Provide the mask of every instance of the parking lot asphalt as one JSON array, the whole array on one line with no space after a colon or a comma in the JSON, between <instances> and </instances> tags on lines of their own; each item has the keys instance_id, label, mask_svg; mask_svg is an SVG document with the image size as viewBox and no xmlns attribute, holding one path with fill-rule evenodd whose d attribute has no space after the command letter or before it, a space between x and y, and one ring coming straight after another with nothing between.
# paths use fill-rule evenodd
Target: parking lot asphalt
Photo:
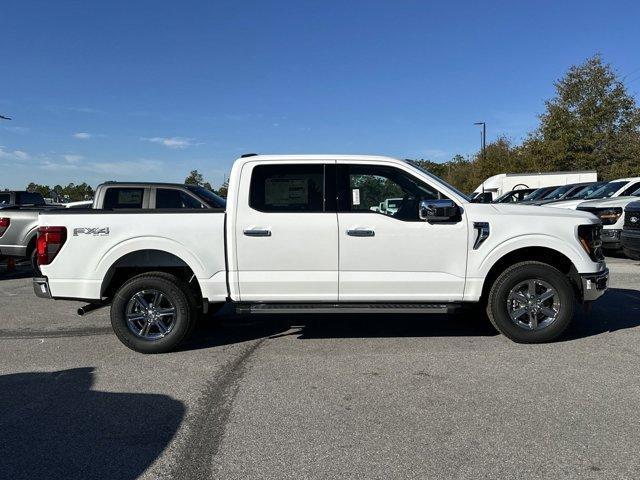
<instances>
[{"instance_id":1,"label":"parking lot asphalt","mask_svg":"<svg viewBox=\"0 0 640 480\"><path fill-rule=\"evenodd\" d=\"M7 274L0 265L0 478L111 478L116 479L151 478L297 479L304 478L460 478L518 479L537 478L640 478L640 262L610 257L611 289L587 314L579 309L574 323L563 340L547 345L515 345L468 312L449 317L383 316L288 317L237 325L232 317L203 322L181 352L147 357L124 348L111 332L107 308L83 317L75 316L76 303L35 298L26 266Z\"/></svg>"}]
</instances>

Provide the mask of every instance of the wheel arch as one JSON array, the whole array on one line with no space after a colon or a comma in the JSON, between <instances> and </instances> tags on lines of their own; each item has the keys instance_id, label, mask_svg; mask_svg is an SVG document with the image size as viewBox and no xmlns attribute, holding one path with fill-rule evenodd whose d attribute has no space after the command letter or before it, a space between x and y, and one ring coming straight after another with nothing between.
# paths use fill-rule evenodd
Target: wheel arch
<instances>
[{"instance_id":1,"label":"wheel arch","mask_svg":"<svg viewBox=\"0 0 640 480\"><path fill-rule=\"evenodd\" d=\"M574 263L568 256L561 252L552 248L537 246L532 246L528 247L523 247L510 251L493 263L485 277L482 288L481 299L485 300L491 287L500 274L513 265L525 261L538 261L549 265L556 268L570 279L576 293L579 293L580 285L580 278L578 272Z\"/></svg>"},{"instance_id":2,"label":"wheel arch","mask_svg":"<svg viewBox=\"0 0 640 480\"><path fill-rule=\"evenodd\" d=\"M129 279L139 274L153 271L169 273L183 280L198 298L202 298L202 291L198 280L191 266L181 258L173 253L158 249L140 249L125 254L112 263L103 278L100 289L101 297L109 298Z\"/></svg>"}]
</instances>

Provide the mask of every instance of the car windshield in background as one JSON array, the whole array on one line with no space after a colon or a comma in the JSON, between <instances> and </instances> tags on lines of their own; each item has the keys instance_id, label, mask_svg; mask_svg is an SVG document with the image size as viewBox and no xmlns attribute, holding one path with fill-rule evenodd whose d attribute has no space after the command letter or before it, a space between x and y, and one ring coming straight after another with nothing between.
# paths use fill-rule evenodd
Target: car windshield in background
<instances>
[{"instance_id":1,"label":"car windshield in background","mask_svg":"<svg viewBox=\"0 0 640 480\"><path fill-rule=\"evenodd\" d=\"M580 199L584 198L593 193L597 190L606 185L606 182L599 182L584 187L576 191L570 195L565 198L570 199Z\"/></svg>"},{"instance_id":2,"label":"car windshield in background","mask_svg":"<svg viewBox=\"0 0 640 480\"><path fill-rule=\"evenodd\" d=\"M5 204L3 205L8 205L10 202L10 195L8 194L0 194L0 205Z\"/></svg>"},{"instance_id":3,"label":"car windshield in background","mask_svg":"<svg viewBox=\"0 0 640 480\"><path fill-rule=\"evenodd\" d=\"M583 198L588 199L593 199L608 198L610 197L621 188L629 182L620 181L618 182L610 182L588 195Z\"/></svg>"},{"instance_id":4,"label":"car windshield in background","mask_svg":"<svg viewBox=\"0 0 640 480\"><path fill-rule=\"evenodd\" d=\"M200 186L190 185L185 185L189 190L195 194L212 208L219 208L223 209L226 208L226 200L209 190L205 188Z\"/></svg>"},{"instance_id":5,"label":"car windshield in background","mask_svg":"<svg viewBox=\"0 0 640 480\"><path fill-rule=\"evenodd\" d=\"M536 200L543 196L545 193L549 192L549 187L542 187L535 190L528 195L523 198L523 201L527 201Z\"/></svg>"},{"instance_id":6,"label":"car windshield in background","mask_svg":"<svg viewBox=\"0 0 640 480\"><path fill-rule=\"evenodd\" d=\"M543 197L543 200L552 200L559 199L570 190L574 187L571 185L564 185L566 186L562 186L558 187Z\"/></svg>"},{"instance_id":7,"label":"car windshield in background","mask_svg":"<svg viewBox=\"0 0 640 480\"><path fill-rule=\"evenodd\" d=\"M471 198L437 176L425 169L415 162L411 160L404 160L405 162L427 175L432 179L437 182L444 185L448 188L467 201L470 202Z\"/></svg>"}]
</instances>

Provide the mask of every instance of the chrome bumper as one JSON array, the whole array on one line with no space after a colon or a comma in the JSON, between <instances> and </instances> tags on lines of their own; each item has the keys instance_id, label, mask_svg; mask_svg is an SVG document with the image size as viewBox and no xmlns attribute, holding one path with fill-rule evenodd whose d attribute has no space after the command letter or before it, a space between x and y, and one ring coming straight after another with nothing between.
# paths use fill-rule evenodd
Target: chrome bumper
<instances>
[{"instance_id":1,"label":"chrome bumper","mask_svg":"<svg viewBox=\"0 0 640 480\"><path fill-rule=\"evenodd\" d=\"M41 277L34 277L32 283L33 281L33 287L35 295L42 298L52 298L49 287L48 282L48 278L43 276Z\"/></svg>"},{"instance_id":2,"label":"chrome bumper","mask_svg":"<svg viewBox=\"0 0 640 480\"><path fill-rule=\"evenodd\" d=\"M583 299L584 302L588 302L596 300L605 293L608 287L609 279L609 269L605 268L604 270L596 273L581 274Z\"/></svg>"}]
</instances>

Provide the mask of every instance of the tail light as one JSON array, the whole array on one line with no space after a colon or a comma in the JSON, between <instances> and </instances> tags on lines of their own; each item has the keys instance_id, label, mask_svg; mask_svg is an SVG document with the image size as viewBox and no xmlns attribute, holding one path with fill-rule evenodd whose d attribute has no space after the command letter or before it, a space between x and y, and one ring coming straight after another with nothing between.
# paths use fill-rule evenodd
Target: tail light
<instances>
[{"instance_id":1,"label":"tail light","mask_svg":"<svg viewBox=\"0 0 640 480\"><path fill-rule=\"evenodd\" d=\"M50 226L52 227L39 227L37 241L37 261L38 265L47 265L51 263L59 252L66 240L67 236L67 231L65 227Z\"/></svg>"},{"instance_id":2,"label":"tail light","mask_svg":"<svg viewBox=\"0 0 640 480\"><path fill-rule=\"evenodd\" d=\"M8 228L10 224L10 218L6 218L2 217L4 218L0 218L0 237L2 237L5 232Z\"/></svg>"}]
</instances>

